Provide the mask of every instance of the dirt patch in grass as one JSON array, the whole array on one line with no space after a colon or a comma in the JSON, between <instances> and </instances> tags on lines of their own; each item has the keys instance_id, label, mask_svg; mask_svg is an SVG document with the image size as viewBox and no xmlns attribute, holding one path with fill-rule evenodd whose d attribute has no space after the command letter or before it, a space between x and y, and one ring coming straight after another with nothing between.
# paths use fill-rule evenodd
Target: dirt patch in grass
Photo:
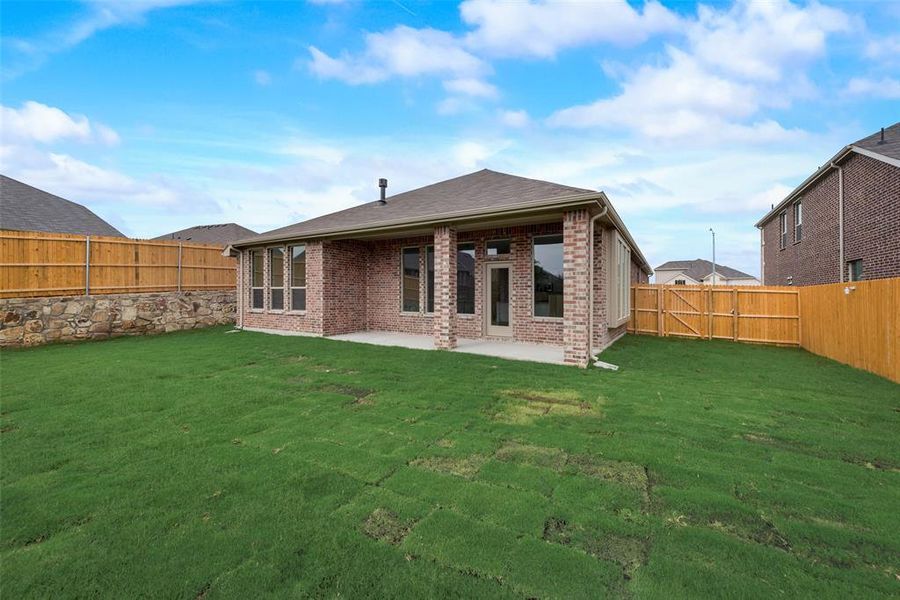
<instances>
[{"instance_id":1,"label":"dirt patch in grass","mask_svg":"<svg viewBox=\"0 0 900 600\"><path fill-rule=\"evenodd\" d=\"M508 442L498 449L494 456L497 460L531 466L542 467L560 471L564 468L568 456L562 449L529 445L516 442Z\"/></svg>"},{"instance_id":2,"label":"dirt patch in grass","mask_svg":"<svg viewBox=\"0 0 900 600\"><path fill-rule=\"evenodd\" d=\"M421 457L407 463L412 466L434 471L446 473L466 478L470 478L477 474L481 467L487 459L487 456L475 454L461 457L453 456L439 456Z\"/></svg>"},{"instance_id":3,"label":"dirt patch in grass","mask_svg":"<svg viewBox=\"0 0 900 600\"><path fill-rule=\"evenodd\" d=\"M374 390L368 388L356 387L348 385L331 384L318 388L321 391L353 397L353 404L362 405L372 404L371 396L374 394Z\"/></svg>"},{"instance_id":4,"label":"dirt patch in grass","mask_svg":"<svg viewBox=\"0 0 900 600\"><path fill-rule=\"evenodd\" d=\"M406 522L393 512L384 508L378 508L371 513L362 524L362 531L371 538L394 545L399 545L412 529L414 522Z\"/></svg>"},{"instance_id":5,"label":"dirt patch in grass","mask_svg":"<svg viewBox=\"0 0 900 600\"><path fill-rule=\"evenodd\" d=\"M646 470L643 466L628 462L607 460L595 456L583 454L568 455L566 464L577 472L587 476L616 482L624 486L643 491L649 492L649 479Z\"/></svg>"},{"instance_id":6,"label":"dirt patch in grass","mask_svg":"<svg viewBox=\"0 0 900 600\"><path fill-rule=\"evenodd\" d=\"M869 460L857 457L845 456L841 459L845 462L863 467L872 470L877 470L888 471L897 473L900 472L900 468L885 461L877 458L875 459Z\"/></svg>"},{"instance_id":7,"label":"dirt patch in grass","mask_svg":"<svg viewBox=\"0 0 900 600\"><path fill-rule=\"evenodd\" d=\"M642 539L626 536L588 531L577 525L569 524L566 520L555 517L549 517L545 522L543 533L543 539L548 542L563 545L577 547L588 554L596 558L616 563L622 568L623 577L630 580L638 568L645 564L649 553L648 542Z\"/></svg>"},{"instance_id":8,"label":"dirt patch in grass","mask_svg":"<svg viewBox=\"0 0 900 600\"><path fill-rule=\"evenodd\" d=\"M734 519L727 515L714 518L708 523L709 527L746 540L776 548L786 552L791 552L792 547L790 542L785 536L781 534L772 522L762 517L746 520Z\"/></svg>"},{"instance_id":9,"label":"dirt patch in grass","mask_svg":"<svg viewBox=\"0 0 900 600\"><path fill-rule=\"evenodd\" d=\"M452 448L455 444L454 440L443 438L436 441L435 445L442 448Z\"/></svg>"},{"instance_id":10,"label":"dirt patch in grass","mask_svg":"<svg viewBox=\"0 0 900 600\"><path fill-rule=\"evenodd\" d=\"M567 416L598 416L599 412L593 404L584 400L579 393L571 390L547 391L540 391L523 389L501 390L499 404L495 409L491 418L499 421L516 424L528 424L539 418L550 416L562 417Z\"/></svg>"}]
</instances>

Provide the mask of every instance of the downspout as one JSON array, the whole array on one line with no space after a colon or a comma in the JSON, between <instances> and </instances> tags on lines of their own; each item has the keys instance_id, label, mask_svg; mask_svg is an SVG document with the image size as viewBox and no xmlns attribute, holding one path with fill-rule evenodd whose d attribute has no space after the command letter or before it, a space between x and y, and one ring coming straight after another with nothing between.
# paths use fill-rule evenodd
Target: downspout
<instances>
[{"instance_id":1,"label":"downspout","mask_svg":"<svg viewBox=\"0 0 900 600\"><path fill-rule=\"evenodd\" d=\"M840 282L844 283L844 208L843 210L844 199L843 168L832 161L831 167L837 169L838 173L838 194L839 250L839 266Z\"/></svg>"},{"instance_id":2,"label":"downspout","mask_svg":"<svg viewBox=\"0 0 900 600\"><path fill-rule=\"evenodd\" d=\"M609 210L608 205L604 204L603 210L598 214L591 218L589 225L589 255L590 283L588 295L589 299L588 332L589 336L588 343L588 355L589 361L593 361L593 348L594 310L594 285L595 267L594 263L595 229L595 222L601 218L605 217Z\"/></svg>"}]
</instances>

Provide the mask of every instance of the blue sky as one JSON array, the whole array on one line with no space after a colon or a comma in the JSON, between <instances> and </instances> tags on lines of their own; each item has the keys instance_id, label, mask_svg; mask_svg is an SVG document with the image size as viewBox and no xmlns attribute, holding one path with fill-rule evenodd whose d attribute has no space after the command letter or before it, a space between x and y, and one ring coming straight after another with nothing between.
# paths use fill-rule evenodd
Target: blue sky
<instances>
[{"instance_id":1,"label":"blue sky","mask_svg":"<svg viewBox=\"0 0 900 600\"><path fill-rule=\"evenodd\" d=\"M710 256L709 227L716 228L719 261L758 275L757 218L841 147L900 119L900 3L629 3L622 1L567 3L466 1L462 3L323 1L254 3L160 0L74 2L2 2L2 173L85 204L131 236L150 237L191 225L235 221L261 232L375 198L377 178L386 176L394 193L484 167L607 192L650 262Z\"/></svg>"}]
</instances>

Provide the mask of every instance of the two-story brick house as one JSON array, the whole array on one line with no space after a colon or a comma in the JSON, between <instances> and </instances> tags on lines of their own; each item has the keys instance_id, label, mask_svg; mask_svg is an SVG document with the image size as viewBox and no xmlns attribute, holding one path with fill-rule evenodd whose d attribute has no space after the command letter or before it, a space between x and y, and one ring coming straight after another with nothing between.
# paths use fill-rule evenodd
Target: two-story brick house
<instances>
[{"instance_id":1,"label":"two-story brick house","mask_svg":"<svg viewBox=\"0 0 900 600\"><path fill-rule=\"evenodd\" d=\"M863 279L875 279L900 276L900 122L843 148L770 211L757 224L761 238L761 269L763 285L812 285Z\"/></svg>"},{"instance_id":2,"label":"two-story brick house","mask_svg":"<svg viewBox=\"0 0 900 600\"><path fill-rule=\"evenodd\" d=\"M235 242L226 250L239 257L238 294L238 324L246 329L329 336L361 332L392 332L431 337L435 348L453 349L458 338L499 340L560 346L561 361L585 367L590 357L623 335L630 315L630 284L647 281L652 270L604 193L484 170L385 198L383 181L382 199Z\"/></svg>"}]
</instances>

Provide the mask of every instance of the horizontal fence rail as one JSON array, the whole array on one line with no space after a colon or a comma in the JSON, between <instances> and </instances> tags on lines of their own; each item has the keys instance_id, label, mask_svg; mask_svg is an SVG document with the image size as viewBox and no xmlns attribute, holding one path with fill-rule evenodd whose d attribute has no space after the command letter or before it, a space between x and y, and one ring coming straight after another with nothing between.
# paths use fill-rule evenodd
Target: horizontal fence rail
<instances>
[{"instance_id":1,"label":"horizontal fence rail","mask_svg":"<svg viewBox=\"0 0 900 600\"><path fill-rule=\"evenodd\" d=\"M708 286L636 285L632 287L631 317L628 326L629 333L704 339L723 339L739 342L799 346L809 351L880 375L900 383L900 278L798 287L764 286Z\"/></svg>"},{"instance_id":2,"label":"horizontal fence rail","mask_svg":"<svg viewBox=\"0 0 900 600\"><path fill-rule=\"evenodd\" d=\"M168 241L138 240L114 237L0 230L0 298L190 290L195 289L234 289L236 284L236 262L234 258L222 256L222 246Z\"/></svg>"},{"instance_id":3,"label":"horizontal fence rail","mask_svg":"<svg viewBox=\"0 0 900 600\"><path fill-rule=\"evenodd\" d=\"M725 339L734 341L799 346L801 341L799 288L748 286L680 286L647 284L632 286L632 317L627 328L630 332L650 335L712 339Z\"/></svg>"}]
</instances>

